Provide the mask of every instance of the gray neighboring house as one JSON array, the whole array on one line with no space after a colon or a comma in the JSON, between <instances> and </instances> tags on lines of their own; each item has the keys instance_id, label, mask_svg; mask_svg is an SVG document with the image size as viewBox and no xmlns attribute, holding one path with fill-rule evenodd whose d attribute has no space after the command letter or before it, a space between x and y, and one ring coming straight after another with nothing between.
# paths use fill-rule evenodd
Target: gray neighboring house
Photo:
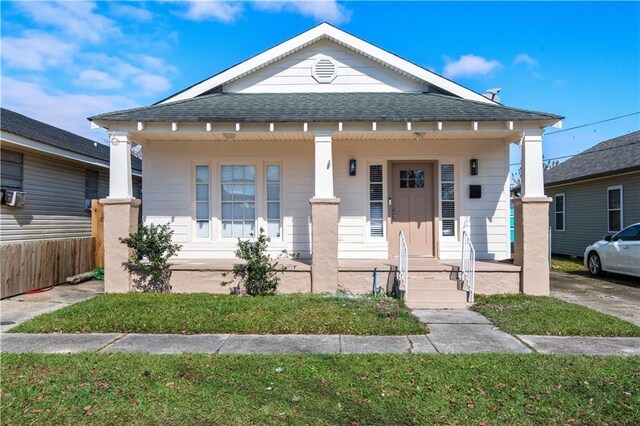
<instances>
[{"instance_id":1,"label":"gray neighboring house","mask_svg":"<svg viewBox=\"0 0 640 426\"><path fill-rule=\"evenodd\" d=\"M12 207L5 204L4 199L0 208L0 243L10 243L57 239L77 238L91 236L91 224L90 199L107 197L109 190L109 166L110 150L108 146L30 118L2 107L0 115L1 163L1 186L4 191L19 191L27 194L24 206ZM141 160L132 156L133 187L136 198L141 197Z\"/></svg>"},{"instance_id":2,"label":"gray neighboring house","mask_svg":"<svg viewBox=\"0 0 640 426\"><path fill-rule=\"evenodd\" d=\"M551 243L552 253L583 257L586 246L600 239L605 235L614 233L629 225L640 221L640 130L632 133L602 142L547 171L544 176L546 194L553 199L550 209Z\"/></svg>"}]
</instances>

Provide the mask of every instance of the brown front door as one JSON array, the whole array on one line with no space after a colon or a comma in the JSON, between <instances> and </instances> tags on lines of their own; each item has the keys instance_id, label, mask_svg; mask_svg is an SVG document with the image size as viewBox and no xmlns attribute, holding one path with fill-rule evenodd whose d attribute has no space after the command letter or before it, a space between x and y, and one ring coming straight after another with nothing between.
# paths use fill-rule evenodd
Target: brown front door
<instances>
[{"instance_id":1,"label":"brown front door","mask_svg":"<svg viewBox=\"0 0 640 426\"><path fill-rule=\"evenodd\" d=\"M389 213L390 223L389 230L390 256L397 256L398 250L398 232L403 231L407 244L410 256L434 256L434 237L433 232L434 210L434 190L433 175L434 167L432 162L413 162L411 163L392 163L391 172L391 202Z\"/></svg>"}]
</instances>

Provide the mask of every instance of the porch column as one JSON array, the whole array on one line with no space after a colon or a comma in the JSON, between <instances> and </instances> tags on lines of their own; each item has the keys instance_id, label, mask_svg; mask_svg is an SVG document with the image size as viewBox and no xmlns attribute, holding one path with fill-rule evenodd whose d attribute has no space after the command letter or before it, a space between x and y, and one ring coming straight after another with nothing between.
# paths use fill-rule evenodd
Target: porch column
<instances>
[{"instance_id":1,"label":"porch column","mask_svg":"<svg viewBox=\"0 0 640 426\"><path fill-rule=\"evenodd\" d=\"M110 167L109 194L107 198L99 200L103 207L104 221L104 266L105 292L127 292L132 290L130 273L122 265L129 260L130 250L120 242L118 238L125 237L138 229L138 213L140 201L132 197L132 185L130 143L125 133L112 136L110 143Z\"/></svg>"},{"instance_id":2,"label":"porch column","mask_svg":"<svg viewBox=\"0 0 640 426\"><path fill-rule=\"evenodd\" d=\"M315 176L314 197L310 199L311 209L312 233L312 265L311 269L312 277L312 292L316 293L329 292L335 292L338 287L338 211L340 199L334 197L333 185L332 134L316 134L314 143L315 149Z\"/></svg>"},{"instance_id":3,"label":"porch column","mask_svg":"<svg viewBox=\"0 0 640 426\"><path fill-rule=\"evenodd\" d=\"M521 161L522 165L521 182L521 198L514 199L515 237L515 244L514 263L522 267L521 276L521 291L526 294L541 295L549 295L548 229L549 223L548 211L551 198L546 197L544 193L542 144L542 129L525 130L521 148Z\"/></svg>"}]
</instances>

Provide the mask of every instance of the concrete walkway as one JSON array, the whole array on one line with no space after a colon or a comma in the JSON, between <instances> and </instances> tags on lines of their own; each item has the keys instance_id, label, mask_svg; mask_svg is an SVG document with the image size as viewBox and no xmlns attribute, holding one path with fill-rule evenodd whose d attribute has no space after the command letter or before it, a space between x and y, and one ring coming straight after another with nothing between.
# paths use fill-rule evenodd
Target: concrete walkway
<instances>
[{"instance_id":1,"label":"concrete walkway","mask_svg":"<svg viewBox=\"0 0 640 426\"><path fill-rule=\"evenodd\" d=\"M28 334L0 333L0 347L2 352L9 353L39 352L48 353L106 352L165 354L196 353L219 354L299 354L304 353L321 354L392 353L545 353L601 355L640 355L640 338L555 337L543 336L513 336L499 330L480 314L465 310L418 310L413 313L429 326L431 332L427 335L399 336L306 335L259 335L213 334L192 335L158 334Z\"/></svg>"},{"instance_id":2,"label":"concrete walkway","mask_svg":"<svg viewBox=\"0 0 640 426\"><path fill-rule=\"evenodd\" d=\"M57 310L78 302L92 298L104 292L104 282L93 280L75 285L59 285L48 291L32 294L24 294L8 298L0 301L0 332L6 331L36 316Z\"/></svg>"}]
</instances>

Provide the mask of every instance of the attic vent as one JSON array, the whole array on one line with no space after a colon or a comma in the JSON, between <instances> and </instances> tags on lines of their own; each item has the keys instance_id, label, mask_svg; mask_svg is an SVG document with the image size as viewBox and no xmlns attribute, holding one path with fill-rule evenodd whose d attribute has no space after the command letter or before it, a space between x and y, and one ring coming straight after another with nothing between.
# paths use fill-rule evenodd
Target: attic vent
<instances>
[{"instance_id":1,"label":"attic vent","mask_svg":"<svg viewBox=\"0 0 640 426\"><path fill-rule=\"evenodd\" d=\"M320 83L325 83L323 84L331 83L337 76L337 67L335 63L330 59L326 57L320 57L313 66L312 71L312 75L314 79Z\"/></svg>"}]
</instances>

